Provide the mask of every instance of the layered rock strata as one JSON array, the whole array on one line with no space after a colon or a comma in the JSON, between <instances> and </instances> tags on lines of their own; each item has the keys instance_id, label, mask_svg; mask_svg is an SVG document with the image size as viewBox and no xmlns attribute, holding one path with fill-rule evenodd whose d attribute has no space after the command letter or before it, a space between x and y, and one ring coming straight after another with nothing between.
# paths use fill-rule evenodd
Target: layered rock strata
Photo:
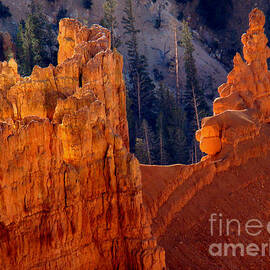
<instances>
[{"instance_id":1,"label":"layered rock strata","mask_svg":"<svg viewBox=\"0 0 270 270\"><path fill-rule=\"evenodd\" d=\"M227 82L219 87L218 90L220 97L215 100L213 106L214 116L202 119L202 129L197 132L196 137L200 143L200 147L202 151L210 155L214 155L221 151L225 151L224 149L233 147L235 142L249 134L256 133L261 125L270 122L270 73L267 66L267 60L270 56L270 49L267 45L268 41L264 33L265 16L260 10L255 9L250 13L249 22L249 29L242 37L244 61L238 52L234 58L234 69L229 73Z\"/></svg>"},{"instance_id":2,"label":"layered rock strata","mask_svg":"<svg viewBox=\"0 0 270 270\"><path fill-rule=\"evenodd\" d=\"M58 65L45 68L35 67L30 77L23 78L18 74L16 61L12 60L0 64L0 255L0 269L161 269L165 269L165 252L157 244L151 233L150 223L143 206L141 176L138 160L129 152L129 146L125 102L125 87L122 75L123 60L116 50L110 51L110 32L96 24L89 29L77 21L70 19L63 19L60 23Z\"/></svg>"}]
</instances>

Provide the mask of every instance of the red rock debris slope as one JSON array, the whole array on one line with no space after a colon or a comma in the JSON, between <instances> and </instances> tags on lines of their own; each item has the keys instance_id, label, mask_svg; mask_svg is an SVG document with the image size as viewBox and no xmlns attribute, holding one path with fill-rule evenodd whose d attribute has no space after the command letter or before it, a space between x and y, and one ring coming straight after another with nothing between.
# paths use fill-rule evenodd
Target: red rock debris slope
<instances>
[{"instance_id":1,"label":"red rock debris slope","mask_svg":"<svg viewBox=\"0 0 270 270\"><path fill-rule=\"evenodd\" d=\"M60 23L58 66L45 68L35 67L30 77L22 78L17 72L17 65L14 59L0 64L0 76L0 269L10 270L27 269L165 269L165 252L157 244L151 233L150 223L143 205L141 177L138 160L128 152L128 135L125 105L125 87L122 75L123 60L116 51L110 51L110 34L106 29L95 25L88 29L73 19L63 19Z\"/></svg>"},{"instance_id":2,"label":"red rock debris slope","mask_svg":"<svg viewBox=\"0 0 270 270\"><path fill-rule=\"evenodd\" d=\"M267 224L270 220L270 96L270 73L267 67L267 60L270 56L270 50L267 45L268 41L264 33L265 17L260 10L256 9L251 12L249 29L242 37L244 61L238 53L234 59L234 67L228 76L228 81L218 88L220 96L214 103L214 116L203 119L202 124L202 129L195 134L202 151L208 154L200 163L188 166L178 165L165 167L159 166L147 166L141 165L143 184L143 191L144 201L152 218L152 225L153 233L158 239L158 243L165 248L166 256L166 264L169 269L208 269L212 270L229 269L241 270L250 269L270 269L270 228ZM209 250L213 243L230 244L241 244L245 248L251 243L256 244L259 248L254 257L245 253L243 257L238 249L236 256L229 250L228 255L224 254L224 247L221 251L221 256L212 256ZM246 232L245 225L250 219L257 219L255 225L264 226L252 232L253 236ZM228 235L225 229L227 219L237 219L229 229ZM214 214L213 233L211 235L210 218ZM219 234L219 221L223 227ZM267 245L264 255L262 245Z\"/></svg>"}]
</instances>

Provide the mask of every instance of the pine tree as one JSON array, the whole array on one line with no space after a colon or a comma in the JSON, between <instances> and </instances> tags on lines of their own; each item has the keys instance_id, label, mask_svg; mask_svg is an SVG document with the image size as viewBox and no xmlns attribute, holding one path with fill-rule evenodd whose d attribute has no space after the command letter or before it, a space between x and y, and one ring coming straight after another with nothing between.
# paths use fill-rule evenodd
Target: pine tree
<instances>
[{"instance_id":1,"label":"pine tree","mask_svg":"<svg viewBox=\"0 0 270 270\"><path fill-rule=\"evenodd\" d=\"M118 4L117 0L105 0L104 5L103 3L104 16L102 20L101 21L101 25L107 28L111 31L112 49L114 48L118 48L121 44L121 41L119 36L117 36L116 31L116 30L118 26L117 20L115 15L115 11Z\"/></svg>"},{"instance_id":2,"label":"pine tree","mask_svg":"<svg viewBox=\"0 0 270 270\"><path fill-rule=\"evenodd\" d=\"M166 124L164 120L164 115L162 111L159 114L157 122L158 139L159 147L158 149L159 153L159 164L164 165L168 164L169 159L169 155L166 150L166 144L165 129Z\"/></svg>"},{"instance_id":3,"label":"pine tree","mask_svg":"<svg viewBox=\"0 0 270 270\"><path fill-rule=\"evenodd\" d=\"M66 18L68 16L68 12L66 8L63 7L65 6L61 6L58 11L56 18L57 29L59 27L59 23L61 19Z\"/></svg>"},{"instance_id":4,"label":"pine tree","mask_svg":"<svg viewBox=\"0 0 270 270\"><path fill-rule=\"evenodd\" d=\"M144 139L140 138L136 138L135 149L135 154L137 158L141 164L148 164L148 161L147 152L145 151L146 147Z\"/></svg>"},{"instance_id":5,"label":"pine tree","mask_svg":"<svg viewBox=\"0 0 270 270\"><path fill-rule=\"evenodd\" d=\"M156 154L156 148L157 146L156 137L145 119L143 119L142 123L138 131L138 136L136 139L135 150L135 154L141 163L148 164L154 164L156 160L155 158Z\"/></svg>"},{"instance_id":6,"label":"pine tree","mask_svg":"<svg viewBox=\"0 0 270 270\"><path fill-rule=\"evenodd\" d=\"M178 48L177 31L177 25L175 22L173 25L174 38L175 56L175 67L176 85L176 100L178 105L180 105L181 101L180 85L179 78L179 67L178 52Z\"/></svg>"},{"instance_id":7,"label":"pine tree","mask_svg":"<svg viewBox=\"0 0 270 270\"><path fill-rule=\"evenodd\" d=\"M181 42L184 49L184 63L186 75L186 89L184 97L184 106L187 116L188 123L186 132L189 138L188 143L193 150L191 151L194 156L194 160L197 162L200 156L198 147L194 140L194 135L196 130L200 129L200 125L201 119L209 114L209 109L207 104L203 93L199 85L197 76L197 72L195 62L193 55L194 48L192 42L192 36L187 22L183 21L182 26L182 37Z\"/></svg>"},{"instance_id":8,"label":"pine tree","mask_svg":"<svg viewBox=\"0 0 270 270\"><path fill-rule=\"evenodd\" d=\"M41 7L37 5L32 0L30 7L30 13L27 17L26 20L21 22L19 26L19 30L17 36L17 53L20 71L24 75L30 75L34 65L38 65L42 67L46 66L51 62L55 63L56 62L53 58L53 52L50 50L54 42L51 37L53 36L51 33L52 30L46 19Z\"/></svg>"},{"instance_id":9,"label":"pine tree","mask_svg":"<svg viewBox=\"0 0 270 270\"><path fill-rule=\"evenodd\" d=\"M156 125L156 119L158 114L155 106L157 101L155 90L155 86L147 70L148 68L147 60L144 55L140 55L138 51L137 34L139 31L136 26L135 18L133 14L133 6L131 0L126 0L126 6L124 10L124 16L122 20L123 26L124 24L125 34L129 37L127 42L125 43L127 47L128 52L127 56L128 60L128 94L130 101L130 111L133 115L133 118L135 122L135 130L130 131L133 133L134 138L138 138L137 134L138 130L142 124L143 119L145 119L153 131ZM134 150L134 145L131 144L131 150ZM131 140L131 142L135 142L135 140Z\"/></svg>"},{"instance_id":10,"label":"pine tree","mask_svg":"<svg viewBox=\"0 0 270 270\"><path fill-rule=\"evenodd\" d=\"M157 127L159 138L159 155L161 164L187 163L188 159L187 157L186 138L184 131L184 127L185 117L184 113L177 103L176 97L171 93L169 89L162 84L161 83L158 91L159 101L159 111L160 111L157 123Z\"/></svg>"}]
</instances>

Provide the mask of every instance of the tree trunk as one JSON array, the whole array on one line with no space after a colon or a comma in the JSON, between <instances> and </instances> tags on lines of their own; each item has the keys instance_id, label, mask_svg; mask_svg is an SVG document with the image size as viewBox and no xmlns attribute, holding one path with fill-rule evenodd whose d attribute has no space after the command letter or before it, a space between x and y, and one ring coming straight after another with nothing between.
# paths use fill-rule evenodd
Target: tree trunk
<instances>
[{"instance_id":1,"label":"tree trunk","mask_svg":"<svg viewBox=\"0 0 270 270\"><path fill-rule=\"evenodd\" d=\"M148 162L151 166L151 155L150 150L149 139L147 125L145 121L143 121L143 127L145 140L146 146L147 155L148 159Z\"/></svg>"},{"instance_id":2,"label":"tree trunk","mask_svg":"<svg viewBox=\"0 0 270 270\"><path fill-rule=\"evenodd\" d=\"M199 162L198 161L198 156L197 149L196 140L194 140L194 148L195 158L194 156L195 160L195 163Z\"/></svg>"},{"instance_id":3,"label":"tree trunk","mask_svg":"<svg viewBox=\"0 0 270 270\"><path fill-rule=\"evenodd\" d=\"M164 159L163 154L164 156L163 149L163 131L162 133L163 125L163 118L161 114L160 121L160 130L159 134L160 138L160 162L162 166L164 163Z\"/></svg>"},{"instance_id":4,"label":"tree trunk","mask_svg":"<svg viewBox=\"0 0 270 270\"><path fill-rule=\"evenodd\" d=\"M194 86L192 86L192 91L193 97L194 107L196 119L197 127L198 131L200 128L200 122L198 112L197 102L194 89ZM196 140L194 140L194 148L195 160L196 164L198 161L198 156L197 149Z\"/></svg>"},{"instance_id":5,"label":"tree trunk","mask_svg":"<svg viewBox=\"0 0 270 270\"><path fill-rule=\"evenodd\" d=\"M194 86L192 86L192 93L193 97L194 109L196 118L197 128L199 131L200 127L200 122L198 112L197 102L194 89Z\"/></svg>"},{"instance_id":6,"label":"tree trunk","mask_svg":"<svg viewBox=\"0 0 270 270\"><path fill-rule=\"evenodd\" d=\"M137 98L138 108L138 112L139 124L141 120L141 103L140 88L140 83L139 76L138 72L136 72L137 76Z\"/></svg>"},{"instance_id":7,"label":"tree trunk","mask_svg":"<svg viewBox=\"0 0 270 270\"><path fill-rule=\"evenodd\" d=\"M178 52L177 35L177 27L175 24L174 31L174 36L175 52L175 62L176 78L176 97L177 103L179 106L181 102L180 97L180 93L179 76L179 69Z\"/></svg>"},{"instance_id":8,"label":"tree trunk","mask_svg":"<svg viewBox=\"0 0 270 270\"><path fill-rule=\"evenodd\" d=\"M114 23L112 23L111 30L111 49L113 50L115 45L114 42L115 44L114 39Z\"/></svg>"}]
</instances>

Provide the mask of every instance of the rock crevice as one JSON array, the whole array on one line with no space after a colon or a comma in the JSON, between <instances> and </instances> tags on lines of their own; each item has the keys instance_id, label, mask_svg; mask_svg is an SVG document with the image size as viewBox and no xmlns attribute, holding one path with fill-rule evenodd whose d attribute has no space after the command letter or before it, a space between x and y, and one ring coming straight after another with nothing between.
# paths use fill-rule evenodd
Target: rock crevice
<instances>
[{"instance_id":1,"label":"rock crevice","mask_svg":"<svg viewBox=\"0 0 270 270\"><path fill-rule=\"evenodd\" d=\"M45 68L35 67L30 77L22 78L17 71L17 64L13 59L0 65L0 224L0 269L7 269L155 269L160 270L165 269L165 254L163 249L158 246L151 232L149 216L145 212L142 197L141 175L138 161L129 151L128 127L126 118L125 97L125 84L122 76L123 60L119 52L110 50L110 34L108 30L97 25L87 28L77 21L70 19L63 19L60 23L58 65Z\"/></svg>"}]
</instances>

